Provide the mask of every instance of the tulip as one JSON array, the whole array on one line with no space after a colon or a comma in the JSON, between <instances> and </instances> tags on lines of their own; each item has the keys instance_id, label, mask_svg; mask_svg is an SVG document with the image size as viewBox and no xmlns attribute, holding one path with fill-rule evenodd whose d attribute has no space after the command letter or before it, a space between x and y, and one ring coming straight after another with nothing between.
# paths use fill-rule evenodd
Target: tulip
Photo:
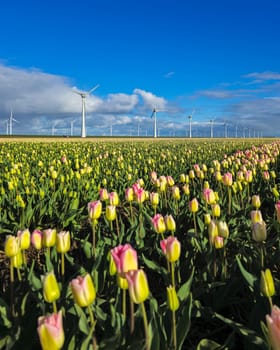
<instances>
[{"instance_id":1,"label":"tulip","mask_svg":"<svg viewBox=\"0 0 280 350\"><path fill-rule=\"evenodd\" d=\"M195 174L193 170L190 170L189 173L189 177L190 179L194 179L195 178Z\"/></svg>"},{"instance_id":2,"label":"tulip","mask_svg":"<svg viewBox=\"0 0 280 350\"><path fill-rule=\"evenodd\" d=\"M54 303L60 296L60 291L55 274L53 272L49 272L42 278L43 282L43 293L45 301L49 303Z\"/></svg>"},{"instance_id":3,"label":"tulip","mask_svg":"<svg viewBox=\"0 0 280 350\"><path fill-rule=\"evenodd\" d=\"M79 276L71 281L70 285L75 302L77 304L81 307L86 307L92 304L96 297L96 291L91 277L88 273L83 277L84 276Z\"/></svg>"},{"instance_id":4,"label":"tulip","mask_svg":"<svg viewBox=\"0 0 280 350\"><path fill-rule=\"evenodd\" d=\"M43 230L43 234L42 239L43 246L49 248L54 246L56 242L56 239L57 233L56 229L50 229Z\"/></svg>"},{"instance_id":5,"label":"tulip","mask_svg":"<svg viewBox=\"0 0 280 350\"><path fill-rule=\"evenodd\" d=\"M209 225L211 221L211 216L208 212L207 214L204 214L204 223L207 225Z\"/></svg>"},{"instance_id":6,"label":"tulip","mask_svg":"<svg viewBox=\"0 0 280 350\"><path fill-rule=\"evenodd\" d=\"M152 225L156 233L163 234L166 230L166 225L164 219L164 218L161 214L157 214L151 219Z\"/></svg>"},{"instance_id":7,"label":"tulip","mask_svg":"<svg viewBox=\"0 0 280 350\"><path fill-rule=\"evenodd\" d=\"M144 202L146 198L146 194L144 189L142 188L138 188L140 189L136 190L135 194L136 202L138 203L142 203Z\"/></svg>"},{"instance_id":8,"label":"tulip","mask_svg":"<svg viewBox=\"0 0 280 350\"><path fill-rule=\"evenodd\" d=\"M31 242L34 248L38 250L40 250L42 247L43 235L42 231L36 229L36 230L33 231L31 235Z\"/></svg>"},{"instance_id":9,"label":"tulip","mask_svg":"<svg viewBox=\"0 0 280 350\"><path fill-rule=\"evenodd\" d=\"M213 190L209 188L204 188L203 193L202 195L204 200L205 200L207 204L211 204L210 205L215 203L216 201L215 194Z\"/></svg>"},{"instance_id":10,"label":"tulip","mask_svg":"<svg viewBox=\"0 0 280 350\"><path fill-rule=\"evenodd\" d=\"M172 189L172 196L175 200L179 200L180 198L180 191L178 186L173 186Z\"/></svg>"},{"instance_id":11,"label":"tulip","mask_svg":"<svg viewBox=\"0 0 280 350\"><path fill-rule=\"evenodd\" d=\"M174 181L173 177L171 176L167 176L166 178L168 186L171 187L173 186L175 182Z\"/></svg>"},{"instance_id":12,"label":"tulip","mask_svg":"<svg viewBox=\"0 0 280 350\"><path fill-rule=\"evenodd\" d=\"M96 200L98 201L93 201L88 203L88 211L89 219L93 222L99 219L101 215L102 211L102 204L100 200Z\"/></svg>"},{"instance_id":13,"label":"tulip","mask_svg":"<svg viewBox=\"0 0 280 350\"><path fill-rule=\"evenodd\" d=\"M175 262L179 259L181 252L181 245L177 238L173 236L169 236L168 238L160 241L160 245L163 252L166 256L167 260L170 262Z\"/></svg>"},{"instance_id":14,"label":"tulip","mask_svg":"<svg viewBox=\"0 0 280 350\"><path fill-rule=\"evenodd\" d=\"M199 207L198 200L195 198L193 198L189 203L189 208L192 213L196 213L198 210L198 205Z\"/></svg>"},{"instance_id":15,"label":"tulip","mask_svg":"<svg viewBox=\"0 0 280 350\"><path fill-rule=\"evenodd\" d=\"M167 287L167 302L168 308L172 311L176 311L179 307L179 300L174 286L170 285L171 286Z\"/></svg>"},{"instance_id":16,"label":"tulip","mask_svg":"<svg viewBox=\"0 0 280 350\"><path fill-rule=\"evenodd\" d=\"M279 350L280 348L280 309L275 305L274 304L271 311L271 315L266 315L266 322L268 329L268 336L273 350Z\"/></svg>"},{"instance_id":17,"label":"tulip","mask_svg":"<svg viewBox=\"0 0 280 350\"><path fill-rule=\"evenodd\" d=\"M252 204L255 209L259 209L261 205L260 199L259 195L253 195L252 198Z\"/></svg>"},{"instance_id":18,"label":"tulip","mask_svg":"<svg viewBox=\"0 0 280 350\"><path fill-rule=\"evenodd\" d=\"M252 212L251 210L250 217L251 215L251 220L253 224L258 222L262 222L263 221L261 211L259 210L253 210Z\"/></svg>"},{"instance_id":19,"label":"tulip","mask_svg":"<svg viewBox=\"0 0 280 350\"><path fill-rule=\"evenodd\" d=\"M141 269L137 270L132 270L128 271L125 275L128 282L129 290L129 294L131 299L134 303L139 304L143 302L148 298L149 294L149 288L147 278L145 272Z\"/></svg>"},{"instance_id":20,"label":"tulip","mask_svg":"<svg viewBox=\"0 0 280 350\"><path fill-rule=\"evenodd\" d=\"M265 222L263 221L259 222L256 222L252 224L252 237L256 242L260 242L265 241L267 237L266 226Z\"/></svg>"},{"instance_id":21,"label":"tulip","mask_svg":"<svg viewBox=\"0 0 280 350\"><path fill-rule=\"evenodd\" d=\"M8 258L12 258L12 257L17 255L19 251L20 247L19 245L19 241L17 237L11 235L7 235L6 237L5 244L5 253Z\"/></svg>"},{"instance_id":22,"label":"tulip","mask_svg":"<svg viewBox=\"0 0 280 350\"><path fill-rule=\"evenodd\" d=\"M38 318L38 325L37 330L39 337L42 350L58 350L62 348L64 343L64 333L62 319L62 311L57 312L59 313L54 313L50 315L46 316L42 316Z\"/></svg>"},{"instance_id":23,"label":"tulip","mask_svg":"<svg viewBox=\"0 0 280 350\"><path fill-rule=\"evenodd\" d=\"M154 171L152 171L150 175L151 181L154 182L157 180L157 173Z\"/></svg>"},{"instance_id":24,"label":"tulip","mask_svg":"<svg viewBox=\"0 0 280 350\"><path fill-rule=\"evenodd\" d=\"M29 248L30 246L30 233L29 229L24 229L23 231L19 231L17 232L17 236L19 240L19 245L21 250L25 250Z\"/></svg>"},{"instance_id":25,"label":"tulip","mask_svg":"<svg viewBox=\"0 0 280 350\"><path fill-rule=\"evenodd\" d=\"M151 204L154 208L159 204L159 194L156 192L151 192L149 196Z\"/></svg>"},{"instance_id":26,"label":"tulip","mask_svg":"<svg viewBox=\"0 0 280 350\"><path fill-rule=\"evenodd\" d=\"M174 232L176 229L176 223L172 215L166 215L164 218L166 226L166 229L169 231Z\"/></svg>"},{"instance_id":27,"label":"tulip","mask_svg":"<svg viewBox=\"0 0 280 350\"><path fill-rule=\"evenodd\" d=\"M211 245L214 245L216 235L217 237L218 235L218 226L216 222L217 221L211 220L210 225L209 223L208 229L209 241Z\"/></svg>"},{"instance_id":28,"label":"tulip","mask_svg":"<svg viewBox=\"0 0 280 350\"><path fill-rule=\"evenodd\" d=\"M218 224L218 232L219 236L220 236L227 239L229 236L229 229L227 223L224 221L219 221Z\"/></svg>"},{"instance_id":29,"label":"tulip","mask_svg":"<svg viewBox=\"0 0 280 350\"><path fill-rule=\"evenodd\" d=\"M103 201L105 201L109 199L109 195L107 189L103 188L102 187L99 191L100 200Z\"/></svg>"},{"instance_id":30,"label":"tulip","mask_svg":"<svg viewBox=\"0 0 280 350\"><path fill-rule=\"evenodd\" d=\"M17 254L15 256L11 257L11 262L13 267L19 269L23 264L23 255L21 250L19 250Z\"/></svg>"},{"instance_id":31,"label":"tulip","mask_svg":"<svg viewBox=\"0 0 280 350\"><path fill-rule=\"evenodd\" d=\"M213 204L212 207L212 215L217 218L218 217L220 217L220 205L218 204Z\"/></svg>"},{"instance_id":32,"label":"tulip","mask_svg":"<svg viewBox=\"0 0 280 350\"><path fill-rule=\"evenodd\" d=\"M188 184L184 184L186 185L183 185L182 189L184 193L184 194L189 195L190 193L189 185Z\"/></svg>"},{"instance_id":33,"label":"tulip","mask_svg":"<svg viewBox=\"0 0 280 350\"><path fill-rule=\"evenodd\" d=\"M220 236L215 236L214 239L214 245L216 249L220 249L223 248L224 244L224 238Z\"/></svg>"},{"instance_id":34,"label":"tulip","mask_svg":"<svg viewBox=\"0 0 280 350\"><path fill-rule=\"evenodd\" d=\"M123 290L127 290L128 288L128 283L126 278L125 277L121 277L118 273L117 278L117 283L119 288Z\"/></svg>"},{"instance_id":35,"label":"tulip","mask_svg":"<svg viewBox=\"0 0 280 350\"><path fill-rule=\"evenodd\" d=\"M71 244L70 232L68 231L60 231L57 235L56 244L56 248L57 252L62 253L66 253L70 250Z\"/></svg>"},{"instance_id":36,"label":"tulip","mask_svg":"<svg viewBox=\"0 0 280 350\"><path fill-rule=\"evenodd\" d=\"M180 174L179 179L179 180L181 183L185 183L186 179L186 175L184 174Z\"/></svg>"},{"instance_id":37,"label":"tulip","mask_svg":"<svg viewBox=\"0 0 280 350\"><path fill-rule=\"evenodd\" d=\"M278 199L280 195L278 189L277 191L277 187L273 187L272 190L272 192L275 198Z\"/></svg>"},{"instance_id":38,"label":"tulip","mask_svg":"<svg viewBox=\"0 0 280 350\"><path fill-rule=\"evenodd\" d=\"M223 184L226 186L232 186L233 181L232 176L232 174L228 172L224 174L222 178Z\"/></svg>"},{"instance_id":39,"label":"tulip","mask_svg":"<svg viewBox=\"0 0 280 350\"><path fill-rule=\"evenodd\" d=\"M119 204L119 197L117 192L111 192L109 195L109 201L111 206L118 206Z\"/></svg>"},{"instance_id":40,"label":"tulip","mask_svg":"<svg viewBox=\"0 0 280 350\"><path fill-rule=\"evenodd\" d=\"M260 288L262 294L267 297L271 297L275 295L275 288L273 278L270 269L266 269L265 271L261 271L261 275Z\"/></svg>"},{"instance_id":41,"label":"tulip","mask_svg":"<svg viewBox=\"0 0 280 350\"><path fill-rule=\"evenodd\" d=\"M127 243L127 244L124 245L120 245L111 250L111 254L117 269L118 274L124 276L125 273L131 270L137 270L138 268L138 261L137 254L136 250L133 249L131 245Z\"/></svg>"},{"instance_id":42,"label":"tulip","mask_svg":"<svg viewBox=\"0 0 280 350\"><path fill-rule=\"evenodd\" d=\"M125 191L125 197L127 202L132 202L134 198L134 193L133 188L129 187L131 188L127 188Z\"/></svg>"},{"instance_id":43,"label":"tulip","mask_svg":"<svg viewBox=\"0 0 280 350\"><path fill-rule=\"evenodd\" d=\"M113 205L108 205L106 208L106 219L109 221L114 221L116 218L116 207Z\"/></svg>"}]
</instances>

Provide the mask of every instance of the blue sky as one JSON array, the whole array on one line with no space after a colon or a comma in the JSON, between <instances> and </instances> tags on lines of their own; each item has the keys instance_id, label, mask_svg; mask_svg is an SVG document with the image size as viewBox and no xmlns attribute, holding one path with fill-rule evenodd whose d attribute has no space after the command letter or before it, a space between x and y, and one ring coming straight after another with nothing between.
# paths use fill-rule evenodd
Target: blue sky
<instances>
[{"instance_id":1,"label":"blue sky","mask_svg":"<svg viewBox=\"0 0 280 350\"><path fill-rule=\"evenodd\" d=\"M275 0L237 0L233 1L219 0L181 0L119 1L113 0L55 1L15 0L1 3L0 27L0 134L6 134L8 118L12 107L14 117L18 122L13 123L13 134L42 134L69 135L72 121L74 135L80 135L81 98L72 92L73 88L88 90L97 84L101 85L87 98L86 113L87 135L153 135L153 121L150 117L154 108L165 110L156 114L160 136L188 136L189 130L188 115L192 114L192 136L210 136L210 120L213 120L213 132L216 137L224 136L226 123L227 136L280 136L279 120L280 114L280 71L279 22L280 3Z\"/></svg>"}]
</instances>

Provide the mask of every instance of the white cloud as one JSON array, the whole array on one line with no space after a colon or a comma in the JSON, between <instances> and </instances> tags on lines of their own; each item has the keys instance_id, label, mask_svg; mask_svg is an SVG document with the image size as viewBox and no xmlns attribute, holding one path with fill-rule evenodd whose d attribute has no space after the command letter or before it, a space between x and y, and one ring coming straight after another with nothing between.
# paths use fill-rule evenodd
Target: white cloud
<instances>
[{"instance_id":1,"label":"white cloud","mask_svg":"<svg viewBox=\"0 0 280 350\"><path fill-rule=\"evenodd\" d=\"M257 82L268 80L280 80L280 73L276 72L264 71L266 72L253 72L242 76L245 78L252 78L256 79Z\"/></svg>"},{"instance_id":2,"label":"white cloud","mask_svg":"<svg viewBox=\"0 0 280 350\"><path fill-rule=\"evenodd\" d=\"M162 97L158 97L152 93L141 89L135 88L137 89L134 89L133 93L138 94L142 99L145 106L152 110L154 108L161 109L166 108L167 104L167 101Z\"/></svg>"}]
</instances>

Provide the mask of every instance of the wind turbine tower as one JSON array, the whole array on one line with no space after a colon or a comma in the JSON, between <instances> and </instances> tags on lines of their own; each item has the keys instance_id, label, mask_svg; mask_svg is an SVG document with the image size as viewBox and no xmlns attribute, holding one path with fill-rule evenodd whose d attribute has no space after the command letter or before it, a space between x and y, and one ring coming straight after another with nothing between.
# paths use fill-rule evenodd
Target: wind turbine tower
<instances>
[{"instance_id":1,"label":"wind turbine tower","mask_svg":"<svg viewBox=\"0 0 280 350\"><path fill-rule=\"evenodd\" d=\"M213 138L213 120L210 120L210 137Z\"/></svg>"},{"instance_id":2,"label":"wind turbine tower","mask_svg":"<svg viewBox=\"0 0 280 350\"><path fill-rule=\"evenodd\" d=\"M11 111L10 116L8 120L9 130L9 135L12 136L13 134L13 121L18 122L17 120L13 118L13 113L11 108Z\"/></svg>"},{"instance_id":3,"label":"wind turbine tower","mask_svg":"<svg viewBox=\"0 0 280 350\"><path fill-rule=\"evenodd\" d=\"M192 114L188 116L189 122L189 138L192 138L192 118L194 114L194 109L192 113Z\"/></svg>"},{"instance_id":4,"label":"wind turbine tower","mask_svg":"<svg viewBox=\"0 0 280 350\"><path fill-rule=\"evenodd\" d=\"M165 111L163 110L158 110L155 108L154 107L152 114L151 113L151 118L154 118L154 138L157 138L157 112Z\"/></svg>"},{"instance_id":5,"label":"wind turbine tower","mask_svg":"<svg viewBox=\"0 0 280 350\"><path fill-rule=\"evenodd\" d=\"M74 120L70 122L70 135L73 136L73 133L75 120Z\"/></svg>"},{"instance_id":6,"label":"wind turbine tower","mask_svg":"<svg viewBox=\"0 0 280 350\"><path fill-rule=\"evenodd\" d=\"M81 137L85 138L86 136L86 100L87 96L99 87L99 84L98 84L87 92L83 91L73 90L73 92L74 92L81 96L82 100L82 107L81 124Z\"/></svg>"}]
</instances>

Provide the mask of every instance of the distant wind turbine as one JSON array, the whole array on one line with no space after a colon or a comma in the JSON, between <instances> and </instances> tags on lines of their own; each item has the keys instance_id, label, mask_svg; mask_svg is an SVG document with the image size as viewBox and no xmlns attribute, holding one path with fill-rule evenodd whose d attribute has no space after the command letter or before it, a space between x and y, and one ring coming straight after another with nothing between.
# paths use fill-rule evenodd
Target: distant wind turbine
<instances>
[{"instance_id":1,"label":"distant wind turbine","mask_svg":"<svg viewBox=\"0 0 280 350\"><path fill-rule=\"evenodd\" d=\"M85 117L86 111L86 99L89 94L96 90L99 86L99 84L98 84L87 92L75 90L71 90L75 93L76 93L81 96L82 100L82 107L81 124L81 137L86 137L86 115Z\"/></svg>"},{"instance_id":2,"label":"distant wind turbine","mask_svg":"<svg viewBox=\"0 0 280 350\"><path fill-rule=\"evenodd\" d=\"M213 138L213 120L210 120L210 137Z\"/></svg>"},{"instance_id":3,"label":"distant wind turbine","mask_svg":"<svg viewBox=\"0 0 280 350\"><path fill-rule=\"evenodd\" d=\"M162 112L165 110L161 110L154 108L152 114L151 113L151 118L154 118L154 138L157 138L157 112Z\"/></svg>"},{"instance_id":4,"label":"distant wind turbine","mask_svg":"<svg viewBox=\"0 0 280 350\"><path fill-rule=\"evenodd\" d=\"M73 136L74 124L76 120L74 120L70 122L70 135Z\"/></svg>"},{"instance_id":5,"label":"distant wind turbine","mask_svg":"<svg viewBox=\"0 0 280 350\"><path fill-rule=\"evenodd\" d=\"M11 108L11 111L10 116L8 120L9 132L10 137L13 133L13 122L17 122L18 124L18 121L17 120L13 118L13 113Z\"/></svg>"},{"instance_id":6,"label":"distant wind turbine","mask_svg":"<svg viewBox=\"0 0 280 350\"><path fill-rule=\"evenodd\" d=\"M193 110L191 115L188 116L189 122L189 138L192 138L192 118L195 112L195 110Z\"/></svg>"}]
</instances>

